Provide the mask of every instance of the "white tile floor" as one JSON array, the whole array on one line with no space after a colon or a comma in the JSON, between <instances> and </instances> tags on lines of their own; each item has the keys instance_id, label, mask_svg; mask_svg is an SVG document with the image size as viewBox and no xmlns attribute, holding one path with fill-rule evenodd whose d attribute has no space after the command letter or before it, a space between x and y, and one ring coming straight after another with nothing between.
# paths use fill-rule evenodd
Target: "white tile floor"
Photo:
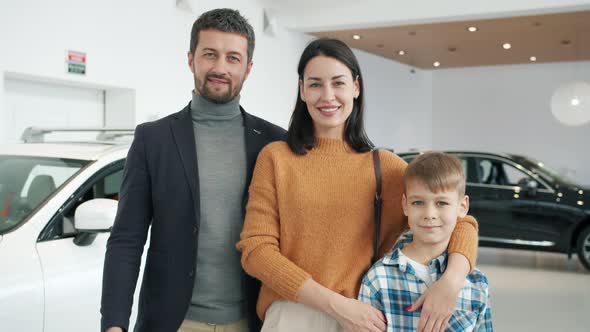
<instances>
[{"instance_id":1,"label":"white tile floor","mask_svg":"<svg viewBox=\"0 0 590 332\"><path fill-rule=\"evenodd\" d=\"M570 261L566 255L528 251L487 248L480 248L478 266L487 276L490 282L493 323L496 331L533 331L537 332L550 331L586 332L590 331L590 272L586 271L574 255Z\"/></svg>"}]
</instances>

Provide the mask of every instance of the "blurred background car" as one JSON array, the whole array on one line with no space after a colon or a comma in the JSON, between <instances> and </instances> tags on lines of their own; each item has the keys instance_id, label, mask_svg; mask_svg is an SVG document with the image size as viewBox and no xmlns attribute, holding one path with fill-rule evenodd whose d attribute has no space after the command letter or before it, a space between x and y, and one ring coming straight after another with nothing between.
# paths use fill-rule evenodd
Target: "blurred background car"
<instances>
[{"instance_id":1,"label":"blurred background car","mask_svg":"<svg viewBox=\"0 0 590 332\"><path fill-rule=\"evenodd\" d=\"M129 142L120 142L113 139L123 134L131 135L134 130L99 131L99 140L83 142L67 142L55 143L41 142L45 134L62 131L49 129L34 128L27 131L22 140L29 143L0 145L0 263L0 319L3 331L45 332L84 331L100 331L100 305L103 265L107 239L116 214L118 198ZM134 305L133 316L137 312Z\"/></svg>"},{"instance_id":2,"label":"blurred background car","mask_svg":"<svg viewBox=\"0 0 590 332\"><path fill-rule=\"evenodd\" d=\"M571 258L572 254L576 253L582 264L590 271L590 214L589 189L582 186L550 169L543 163L532 158L521 155L463 151L444 151L459 158L463 166L466 177L466 193L470 198L470 214L477 218L479 225L480 245L494 247L537 250L542 251L565 253ZM397 154L409 163L421 152L405 152Z\"/></svg>"}]
</instances>

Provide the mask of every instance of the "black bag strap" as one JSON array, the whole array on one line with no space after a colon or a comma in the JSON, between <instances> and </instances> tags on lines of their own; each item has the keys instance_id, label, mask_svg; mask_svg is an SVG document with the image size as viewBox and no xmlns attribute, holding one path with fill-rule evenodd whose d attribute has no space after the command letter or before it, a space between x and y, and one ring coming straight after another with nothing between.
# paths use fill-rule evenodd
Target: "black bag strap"
<instances>
[{"instance_id":1,"label":"black bag strap","mask_svg":"<svg viewBox=\"0 0 590 332\"><path fill-rule=\"evenodd\" d=\"M374 263L378 260L379 256L380 225L381 223L381 190L382 186L381 171L379 152L376 148L373 151L373 161L376 180L376 190L374 204L374 223L375 227L374 246L372 261Z\"/></svg>"}]
</instances>

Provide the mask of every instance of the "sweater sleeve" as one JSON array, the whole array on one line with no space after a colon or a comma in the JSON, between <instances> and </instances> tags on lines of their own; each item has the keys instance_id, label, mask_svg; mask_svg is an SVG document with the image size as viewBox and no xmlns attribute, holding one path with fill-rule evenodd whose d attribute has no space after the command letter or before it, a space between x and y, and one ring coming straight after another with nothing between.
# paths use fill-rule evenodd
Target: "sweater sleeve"
<instances>
[{"instance_id":1,"label":"sweater sleeve","mask_svg":"<svg viewBox=\"0 0 590 332\"><path fill-rule=\"evenodd\" d=\"M258 279L285 299L296 302L298 292L310 275L280 253L280 216L277 196L275 167L272 150L268 146L259 153L249 191L249 198L243 230L240 236L240 240L236 246L242 253L241 261L244 269L248 274Z\"/></svg>"},{"instance_id":2,"label":"sweater sleeve","mask_svg":"<svg viewBox=\"0 0 590 332\"><path fill-rule=\"evenodd\" d=\"M470 264L470 271L473 271L476 265L478 242L478 225L476 219L469 215L464 218L459 219L452 234L448 247L448 253L459 253L466 257Z\"/></svg>"}]
</instances>

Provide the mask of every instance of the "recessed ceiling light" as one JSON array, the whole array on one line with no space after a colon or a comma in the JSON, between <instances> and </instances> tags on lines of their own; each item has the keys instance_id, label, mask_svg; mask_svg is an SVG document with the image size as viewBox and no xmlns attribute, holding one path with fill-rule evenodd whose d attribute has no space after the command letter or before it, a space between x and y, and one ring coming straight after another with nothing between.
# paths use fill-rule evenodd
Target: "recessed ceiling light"
<instances>
[{"instance_id":1,"label":"recessed ceiling light","mask_svg":"<svg viewBox=\"0 0 590 332\"><path fill-rule=\"evenodd\" d=\"M530 59L531 62L536 62L537 60L537 58L535 56L531 56Z\"/></svg>"},{"instance_id":2,"label":"recessed ceiling light","mask_svg":"<svg viewBox=\"0 0 590 332\"><path fill-rule=\"evenodd\" d=\"M402 56L406 54L407 53L403 50L399 50L398 53L398 55Z\"/></svg>"},{"instance_id":3,"label":"recessed ceiling light","mask_svg":"<svg viewBox=\"0 0 590 332\"><path fill-rule=\"evenodd\" d=\"M361 37L360 35L355 35L357 34L353 35L352 37L354 40L358 40L362 38Z\"/></svg>"},{"instance_id":4,"label":"recessed ceiling light","mask_svg":"<svg viewBox=\"0 0 590 332\"><path fill-rule=\"evenodd\" d=\"M506 50L512 49L510 48L512 47L510 43L505 43L501 46Z\"/></svg>"},{"instance_id":5,"label":"recessed ceiling light","mask_svg":"<svg viewBox=\"0 0 590 332\"><path fill-rule=\"evenodd\" d=\"M475 26L471 26L466 29L470 32L477 32L478 30L479 29Z\"/></svg>"},{"instance_id":6,"label":"recessed ceiling light","mask_svg":"<svg viewBox=\"0 0 590 332\"><path fill-rule=\"evenodd\" d=\"M439 67L440 66L440 62L437 61L433 63L434 68L435 67Z\"/></svg>"}]
</instances>

